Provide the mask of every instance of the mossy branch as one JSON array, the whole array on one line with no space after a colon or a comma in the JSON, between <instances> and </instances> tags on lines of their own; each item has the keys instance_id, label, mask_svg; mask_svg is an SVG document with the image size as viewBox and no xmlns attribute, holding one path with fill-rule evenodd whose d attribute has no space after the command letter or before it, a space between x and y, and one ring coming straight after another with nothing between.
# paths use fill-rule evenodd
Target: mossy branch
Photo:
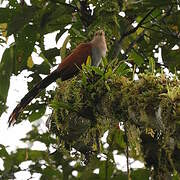
<instances>
[{"instance_id":1,"label":"mossy branch","mask_svg":"<svg viewBox=\"0 0 180 180\"><path fill-rule=\"evenodd\" d=\"M59 138L61 143L64 144L64 148L68 148L72 147L84 154L87 161L90 159L93 154L98 154L101 150L99 142L105 131L110 130L117 129L117 124L126 122L128 129L127 133L129 150L129 156L143 161L148 168L154 167L154 176L158 174L170 174L176 171L180 173L180 161L176 157L180 157L180 87L180 83L177 79L172 80L165 78L164 75L157 77L152 74L139 74L139 80L135 81L122 76L119 76L114 74L108 77L100 73L96 73L91 69L87 69L91 71L90 74L86 76L86 80L82 72L77 78L64 82L59 82L59 87L57 90L54 102L58 102L54 107L54 111L51 122L54 126L51 127L51 132L56 134ZM122 138L122 142L119 148L125 152L124 140ZM113 132L117 133L124 133L124 131L120 129ZM67 108L63 108L62 104L66 106Z\"/></svg>"}]
</instances>

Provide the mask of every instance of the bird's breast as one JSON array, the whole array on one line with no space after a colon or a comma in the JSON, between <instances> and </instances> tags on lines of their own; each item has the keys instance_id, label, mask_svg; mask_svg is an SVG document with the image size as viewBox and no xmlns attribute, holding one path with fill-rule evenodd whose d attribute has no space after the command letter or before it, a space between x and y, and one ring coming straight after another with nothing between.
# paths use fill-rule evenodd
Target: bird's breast
<instances>
[{"instance_id":1,"label":"bird's breast","mask_svg":"<svg viewBox=\"0 0 180 180\"><path fill-rule=\"evenodd\" d=\"M100 62L101 62L102 56L100 50L96 47L92 47L92 66L99 66Z\"/></svg>"}]
</instances>

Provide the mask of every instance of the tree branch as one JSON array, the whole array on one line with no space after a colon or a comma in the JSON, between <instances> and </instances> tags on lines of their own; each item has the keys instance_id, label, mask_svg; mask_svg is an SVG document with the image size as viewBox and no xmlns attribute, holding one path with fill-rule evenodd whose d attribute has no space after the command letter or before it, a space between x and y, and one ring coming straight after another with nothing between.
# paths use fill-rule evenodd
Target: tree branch
<instances>
[{"instance_id":1,"label":"tree branch","mask_svg":"<svg viewBox=\"0 0 180 180\"><path fill-rule=\"evenodd\" d=\"M123 56L126 60L128 58L127 55L131 50L136 43L144 36L144 30L143 32L139 34L135 40L130 43L130 44L123 55Z\"/></svg>"},{"instance_id":2,"label":"tree branch","mask_svg":"<svg viewBox=\"0 0 180 180\"><path fill-rule=\"evenodd\" d=\"M178 38L179 40L180 37L180 33L172 32L166 32L161 30L159 31L149 27L141 26L142 28L146 29L159 33L164 34L170 36L174 38Z\"/></svg>"},{"instance_id":3,"label":"tree branch","mask_svg":"<svg viewBox=\"0 0 180 180\"><path fill-rule=\"evenodd\" d=\"M124 39L125 38L129 35L135 33L138 29L138 28L142 26L143 22L147 19L147 17L156 9L154 8L150 10L139 23L135 28L131 29L123 34L120 39L116 42L115 49L114 57L112 58L116 58L119 54L121 46L121 44Z\"/></svg>"}]
</instances>

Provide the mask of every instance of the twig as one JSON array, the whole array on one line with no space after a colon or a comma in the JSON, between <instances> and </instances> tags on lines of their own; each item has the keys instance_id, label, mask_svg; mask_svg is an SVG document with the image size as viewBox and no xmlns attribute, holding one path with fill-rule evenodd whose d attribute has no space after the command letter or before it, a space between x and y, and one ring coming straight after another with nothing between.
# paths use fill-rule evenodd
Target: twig
<instances>
[{"instance_id":1,"label":"twig","mask_svg":"<svg viewBox=\"0 0 180 180\"><path fill-rule=\"evenodd\" d=\"M74 0L71 2L74 2L76 9L77 7L78 16L81 21L83 26L85 27L83 28L86 28L86 24L85 24L83 19L82 16L81 11L82 13L81 8L79 9L77 4ZM81 4L79 0L80 6Z\"/></svg>"},{"instance_id":2,"label":"twig","mask_svg":"<svg viewBox=\"0 0 180 180\"><path fill-rule=\"evenodd\" d=\"M116 46L118 46L114 49L116 49L114 57L115 59L119 54L121 46L121 44L124 39L125 38L131 34L136 32L138 28L142 26L143 23L147 18L156 8L154 8L150 10L139 23L135 28L131 29L123 34L120 39L115 43L117 43Z\"/></svg>"},{"instance_id":3,"label":"twig","mask_svg":"<svg viewBox=\"0 0 180 180\"><path fill-rule=\"evenodd\" d=\"M163 31L159 31L149 27L146 27L142 25L141 27L145 29L146 29L159 33L163 34L174 37L174 38L178 38L179 39L180 38L180 34L178 32L178 34L174 32L172 33L168 33Z\"/></svg>"},{"instance_id":4,"label":"twig","mask_svg":"<svg viewBox=\"0 0 180 180\"><path fill-rule=\"evenodd\" d=\"M123 56L125 56L125 59L127 59L127 55L131 50L136 43L144 36L144 31L133 41L132 41L126 50Z\"/></svg>"},{"instance_id":5,"label":"twig","mask_svg":"<svg viewBox=\"0 0 180 180\"><path fill-rule=\"evenodd\" d=\"M118 62L118 63L114 69L113 68L113 72L115 72L117 70L121 63L123 63L128 62L127 58L128 58L127 54L131 51L134 45L140 40L143 35L144 37L144 30L135 40L130 43L129 47L128 47L123 55L123 60ZM113 62L115 61L111 61L111 63ZM115 60L117 60L116 58ZM109 64L110 66L110 63Z\"/></svg>"},{"instance_id":6,"label":"twig","mask_svg":"<svg viewBox=\"0 0 180 180\"><path fill-rule=\"evenodd\" d=\"M123 38L133 33L136 32L139 27L141 27L141 26L143 23L147 18L155 9L154 7L153 9L149 11L139 23L136 27L123 34L124 35L120 38ZM123 36L124 36L124 37L123 37Z\"/></svg>"},{"instance_id":7,"label":"twig","mask_svg":"<svg viewBox=\"0 0 180 180\"><path fill-rule=\"evenodd\" d=\"M124 125L126 126L124 126L125 130L126 146L126 156L127 164L127 168L128 180L131 180L130 174L129 163L129 145L127 131L127 123L126 120Z\"/></svg>"},{"instance_id":8,"label":"twig","mask_svg":"<svg viewBox=\"0 0 180 180\"><path fill-rule=\"evenodd\" d=\"M148 20L143 23L144 25L147 24L153 20L151 19L155 19L162 15L162 13L157 14L155 17L154 17L149 20Z\"/></svg>"},{"instance_id":9,"label":"twig","mask_svg":"<svg viewBox=\"0 0 180 180\"><path fill-rule=\"evenodd\" d=\"M173 34L173 31L169 29L169 28L165 22L162 23L166 25L165 29L164 27L163 29L162 25L158 24L157 20L155 18L154 21L157 22L152 25L158 28L164 32ZM167 30L167 31L166 32L166 30Z\"/></svg>"}]
</instances>

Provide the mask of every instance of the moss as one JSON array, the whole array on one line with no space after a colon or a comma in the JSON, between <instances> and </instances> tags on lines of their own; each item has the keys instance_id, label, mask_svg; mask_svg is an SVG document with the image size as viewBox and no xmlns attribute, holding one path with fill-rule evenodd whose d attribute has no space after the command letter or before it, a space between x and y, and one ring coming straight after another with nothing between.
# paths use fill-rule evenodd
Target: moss
<instances>
[{"instance_id":1,"label":"moss","mask_svg":"<svg viewBox=\"0 0 180 180\"><path fill-rule=\"evenodd\" d=\"M128 124L128 139L131 151L130 152L130 156L144 160L147 167L154 167L154 171L156 175L169 171L173 172L176 171L180 172L178 166L180 163L176 163L175 154L180 156L180 140L179 136L180 122L179 116L180 98L180 82L177 80L170 80L163 77L156 77L150 74L139 74L139 80L133 81L125 77L114 75L106 79L99 75L91 73L87 75L87 79L83 79L82 74L79 76L69 81L58 83L59 87L57 88L56 95L52 104L54 110L51 123L51 132L56 134L59 138L59 141L65 146L62 148L74 148L84 154L87 160L94 154L101 152L101 146L100 139L106 130L116 128L115 124L127 122ZM122 149L123 145L118 147Z\"/></svg>"}]
</instances>

